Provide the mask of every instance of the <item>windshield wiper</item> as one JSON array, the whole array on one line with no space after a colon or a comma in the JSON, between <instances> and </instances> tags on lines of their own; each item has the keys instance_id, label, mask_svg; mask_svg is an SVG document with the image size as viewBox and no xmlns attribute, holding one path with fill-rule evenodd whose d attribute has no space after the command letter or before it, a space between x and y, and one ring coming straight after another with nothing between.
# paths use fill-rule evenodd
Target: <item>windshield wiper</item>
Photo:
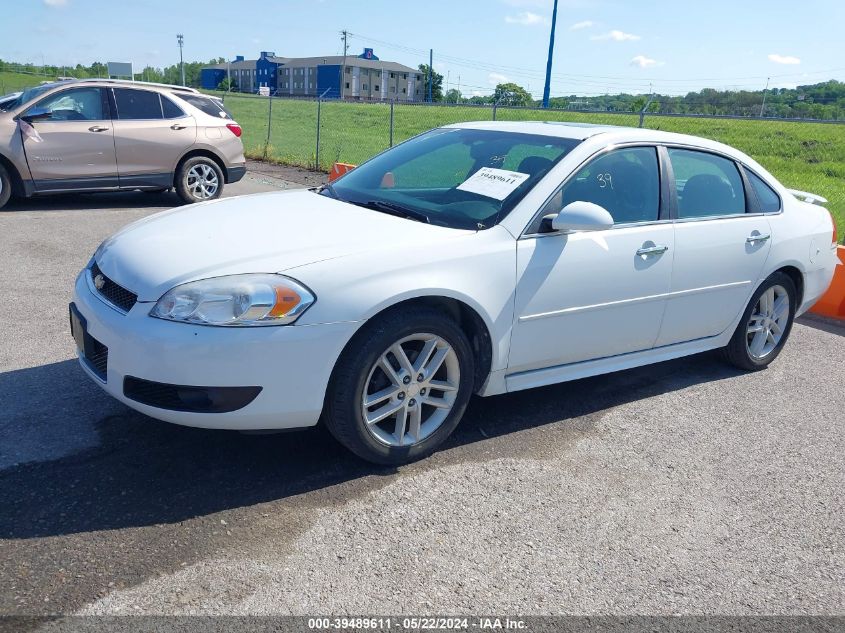
<instances>
[{"instance_id":1,"label":"windshield wiper","mask_svg":"<svg viewBox=\"0 0 845 633\"><path fill-rule=\"evenodd\" d=\"M331 196L336 199L340 199L340 197L335 190L331 183L326 183L319 188L319 193L324 193L322 192L328 191Z\"/></svg>"},{"instance_id":2,"label":"windshield wiper","mask_svg":"<svg viewBox=\"0 0 845 633\"><path fill-rule=\"evenodd\" d=\"M388 214L429 224L431 223L429 216L419 211L393 203L379 200L371 200L366 202L354 203L362 207L371 209Z\"/></svg>"}]
</instances>

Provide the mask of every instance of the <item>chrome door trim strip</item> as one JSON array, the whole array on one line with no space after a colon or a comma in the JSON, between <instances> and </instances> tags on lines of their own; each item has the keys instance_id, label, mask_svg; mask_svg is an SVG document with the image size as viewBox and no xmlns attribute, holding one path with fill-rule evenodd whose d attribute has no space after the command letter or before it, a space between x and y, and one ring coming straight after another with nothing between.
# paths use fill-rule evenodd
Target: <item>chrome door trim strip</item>
<instances>
[{"instance_id":1,"label":"chrome door trim strip","mask_svg":"<svg viewBox=\"0 0 845 633\"><path fill-rule=\"evenodd\" d=\"M520 316L518 322L524 322L546 318L591 311L611 307L629 305L683 296L693 295L727 288L747 286L753 282L748 280L685 290L628 299L584 306L575 307L528 315Z\"/></svg>"}]
</instances>

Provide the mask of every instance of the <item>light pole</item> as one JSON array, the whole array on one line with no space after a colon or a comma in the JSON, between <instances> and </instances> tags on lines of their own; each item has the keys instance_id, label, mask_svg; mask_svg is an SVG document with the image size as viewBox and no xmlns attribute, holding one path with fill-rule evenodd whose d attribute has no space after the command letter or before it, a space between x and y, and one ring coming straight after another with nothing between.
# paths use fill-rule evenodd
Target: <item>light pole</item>
<instances>
[{"instance_id":1,"label":"light pole","mask_svg":"<svg viewBox=\"0 0 845 633\"><path fill-rule=\"evenodd\" d=\"M763 92L763 96L761 108L760 113L760 117L764 116L766 97L769 84L771 78L767 78L767 81L766 86Z\"/></svg>"},{"instance_id":2,"label":"light pole","mask_svg":"<svg viewBox=\"0 0 845 633\"><path fill-rule=\"evenodd\" d=\"M546 74L546 78L543 96L543 108L549 108L550 88L551 76L553 61L553 57L555 38L555 32L558 4L558 0L554 0L554 5L551 27L549 49Z\"/></svg>"},{"instance_id":3,"label":"light pole","mask_svg":"<svg viewBox=\"0 0 845 633\"><path fill-rule=\"evenodd\" d=\"M183 48L184 38L183 34L177 34L177 40L180 52L180 58L181 80L181 85L185 86L185 74L183 56Z\"/></svg>"}]
</instances>

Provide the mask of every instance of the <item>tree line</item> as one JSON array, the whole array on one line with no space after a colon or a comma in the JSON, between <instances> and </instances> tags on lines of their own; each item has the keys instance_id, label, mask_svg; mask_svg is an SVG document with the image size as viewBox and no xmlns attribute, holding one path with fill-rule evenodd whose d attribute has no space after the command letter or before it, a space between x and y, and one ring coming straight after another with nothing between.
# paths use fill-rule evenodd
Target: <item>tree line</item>
<instances>
[{"instance_id":1,"label":"tree line","mask_svg":"<svg viewBox=\"0 0 845 633\"><path fill-rule=\"evenodd\" d=\"M845 120L845 82L830 80L824 82L792 88L775 88L763 91L702 89L682 95L609 94L596 96L582 96L575 94L550 98L550 108L589 111L624 112L639 112L644 109L655 113L749 116L835 120ZM467 97L455 88L443 92L443 75L434 71L432 75L432 101L444 103L522 107L538 107L542 104L524 88L514 83L498 84L492 94ZM11 63L0 59L0 70L29 73L47 79L63 76L79 78L108 77L106 65L98 61L90 65L61 66ZM172 84L181 84L181 72L179 63L162 68L147 66L135 72L135 80ZM219 57L205 62L193 61L184 63L186 85L199 87L201 69L206 66L225 63L225 58ZM424 74L426 96L428 92L429 67L421 63L418 68Z\"/></svg>"}]
</instances>

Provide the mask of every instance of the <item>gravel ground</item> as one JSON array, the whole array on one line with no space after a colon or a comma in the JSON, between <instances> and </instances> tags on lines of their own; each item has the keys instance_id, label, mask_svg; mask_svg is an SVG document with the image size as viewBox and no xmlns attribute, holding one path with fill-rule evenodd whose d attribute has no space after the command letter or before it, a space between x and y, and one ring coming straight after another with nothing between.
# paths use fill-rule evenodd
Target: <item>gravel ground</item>
<instances>
[{"instance_id":1,"label":"gravel ground","mask_svg":"<svg viewBox=\"0 0 845 633\"><path fill-rule=\"evenodd\" d=\"M767 372L739 374L710 354L547 388L475 401L446 449L424 462L397 469L372 468L345 453L321 429L265 437L182 428L148 419L111 400L85 377L73 358L66 311L74 277L101 239L128 222L175 203L173 197L126 194L23 202L0 214L0 333L0 614L304 614L327 613L719 614L845 614L845 503L845 440L842 429L845 328L803 319L779 360ZM296 186L297 171L259 165L226 195Z\"/></svg>"}]
</instances>

